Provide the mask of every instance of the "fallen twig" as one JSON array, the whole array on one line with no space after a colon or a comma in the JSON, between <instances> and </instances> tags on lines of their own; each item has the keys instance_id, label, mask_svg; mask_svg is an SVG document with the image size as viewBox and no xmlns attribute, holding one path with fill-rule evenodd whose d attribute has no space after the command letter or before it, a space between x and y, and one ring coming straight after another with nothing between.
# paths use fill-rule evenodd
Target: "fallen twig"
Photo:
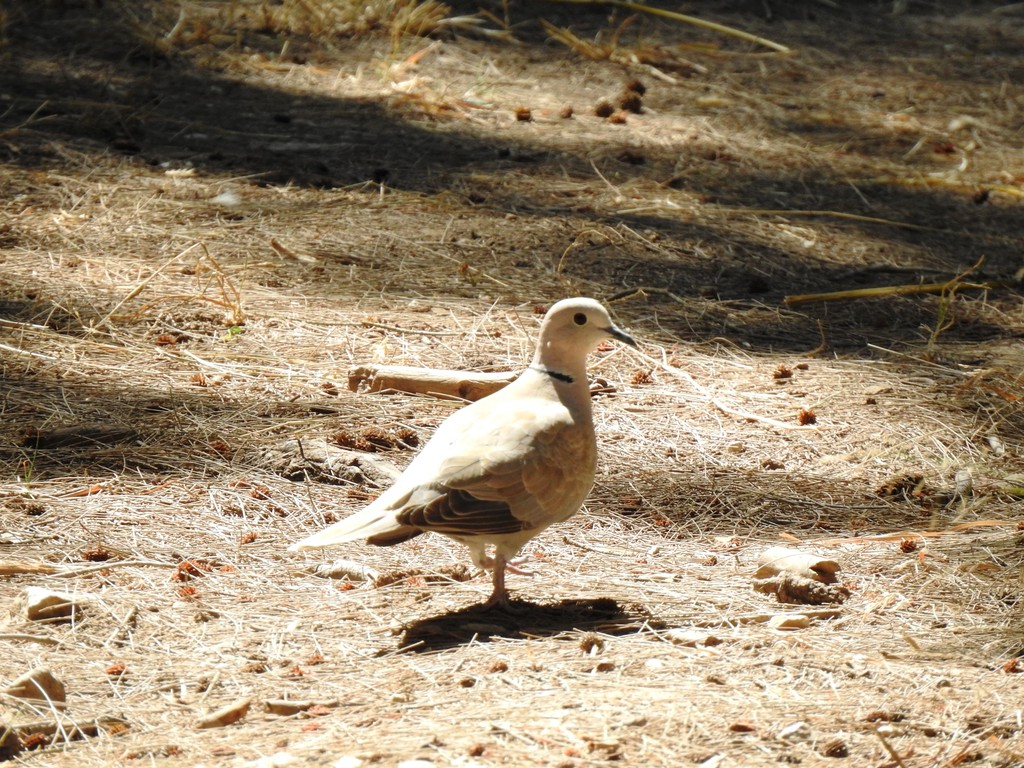
<instances>
[{"instance_id":1,"label":"fallen twig","mask_svg":"<svg viewBox=\"0 0 1024 768\"><path fill-rule=\"evenodd\" d=\"M190 246L169 259L138 284L107 313L99 322L95 324L94 329L100 329L105 328L107 324L120 308L136 297L154 280L179 259L200 245L197 243Z\"/></svg>"},{"instance_id":2,"label":"fallen twig","mask_svg":"<svg viewBox=\"0 0 1024 768\"><path fill-rule=\"evenodd\" d=\"M7 634L0 634L0 641L17 642L33 642L45 645L57 645L61 644L62 640L55 638L24 633L9 633Z\"/></svg>"},{"instance_id":3,"label":"fallen twig","mask_svg":"<svg viewBox=\"0 0 1024 768\"><path fill-rule=\"evenodd\" d=\"M780 612L765 612L724 618L717 618L690 622L691 626L704 628L717 627L727 627L767 623ZM824 620L840 618L844 612L838 608L826 608L822 609L799 610L798 613L811 619L819 619Z\"/></svg>"},{"instance_id":4,"label":"fallen twig","mask_svg":"<svg viewBox=\"0 0 1024 768\"><path fill-rule=\"evenodd\" d=\"M1017 287L1024 283L1024 268L1017 271L1012 279L1001 281L992 281L985 283L966 283L963 279L979 269L984 262L984 255L975 264L945 282L937 283L890 286L788 296L784 298L784 303L791 305L803 303L886 297L896 295L941 294L952 294L961 289L989 290L1000 287Z\"/></svg>"},{"instance_id":5,"label":"fallen twig","mask_svg":"<svg viewBox=\"0 0 1024 768\"><path fill-rule=\"evenodd\" d=\"M894 220L839 211L829 210L773 209L735 208L723 210L723 213L731 215L777 216L792 217L828 217L860 222L878 224L919 231L938 232L944 231L932 227Z\"/></svg>"},{"instance_id":6,"label":"fallen twig","mask_svg":"<svg viewBox=\"0 0 1024 768\"><path fill-rule=\"evenodd\" d=\"M642 297L654 293L667 296L678 303L685 303L684 299L667 289L654 286L638 286L615 293L606 300L609 304L624 300L638 295Z\"/></svg>"},{"instance_id":7,"label":"fallen twig","mask_svg":"<svg viewBox=\"0 0 1024 768\"><path fill-rule=\"evenodd\" d=\"M360 322L360 326L364 327L384 330L397 333L426 336L446 337L464 335L463 331L436 331L408 328L381 323L367 319Z\"/></svg>"},{"instance_id":8,"label":"fallen twig","mask_svg":"<svg viewBox=\"0 0 1024 768\"><path fill-rule=\"evenodd\" d=\"M631 352L665 371L685 380L699 392L707 398L709 403L726 414L769 425L779 429L805 431L817 428L810 424L795 424L783 422L772 418L755 414L748 411L727 405L713 396L709 390L701 385L688 373L670 364L664 359L658 360L634 348Z\"/></svg>"},{"instance_id":9,"label":"fallen twig","mask_svg":"<svg viewBox=\"0 0 1024 768\"><path fill-rule=\"evenodd\" d=\"M789 47L748 32L707 20L639 3L630 2L626 0L556 0L556 2L567 4L588 5L608 5L657 16L710 30L722 34L758 44L771 49L779 53L788 54L793 51Z\"/></svg>"},{"instance_id":10,"label":"fallen twig","mask_svg":"<svg viewBox=\"0 0 1024 768\"><path fill-rule=\"evenodd\" d=\"M816 546L833 546L857 543L867 543L901 541L915 537L924 538L936 538L977 528L998 527L1013 527L1017 526L1017 521L989 520L982 520L957 524L946 530L938 531L910 531L906 530L898 532L847 538L836 538L811 542Z\"/></svg>"},{"instance_id":11,"label":"fallen twig","mask_svg":"<svg viewBox=\"0 0 1024 768\"><path fill-rule=\"evenodd\" d=\"M711 399L711 404L726 414L739 417L748 420L767 424L776 428L787 430L796 430L805 431L817 428L812 424L792 424L784 422L768 417L758 415L742 409L734 408L723 403L717 399Z\"/></svg>"},{"instance_id":12,"label":"fallen twig","mask_svg":"<svg viewBox=\"0 0 1024 768\"><path fill-rule=\"evenodd\" d=\"M58 566L48 563L36 561L37 562L13 561L0 561L0 576L8 576L24 574L52 574L57 573L60 569Z\"/></svg>"},{"instance_id":13,"label":"fallen twig","mask_svg":"<svg viewBox=\"0 0 1024 768\"><path fill-rule=\"evenodd\" d=\"M784 297L783 301L787 306L809 303L903 296L929 294L941 294L950 290L954 285L953 280L941 283L914 284L857 289L808 294L792 295ZM1000 287L1012 287L1018 285L1018 281L1011 280L986 283L955 283L956 289L989 290Z\"/></svg>"},{"instance_id":14,"label":"fallen twig","mask_svg":"<svg viewBox=\"0 0 1024 768\"><path fill-rule=\"evenodd\" d=\"M101 570L109 570L113 568L120 568L140 566L148 566L158 568L177 568L179 563L175 562L162 562L155 560L110 560L82 568L71 568L67 570L55 570L52 575L65 579L88 573L94 573Z\"/></svg>"},{"instance_id":15,"label":"fallen twig","mask_svg":"<svg viewBox=\"0 0 1024 768\"><path fill-rule=\"evenodd\" d=\"M876 727L872 730L879 739L886 750L900 768L906 768L906 765L899 754L891 745L879 728Z\"/></svg>"},{"instance_id":16,"label":"fallen twig","mask_svg":"<svg viewBox=\"0 0 1024 768\"><path fill-rule=\"evenodd\" d=\"M519 375L515 372L471 372L423 368L407 366L360 365L349 370L348 385L351 391L360 393L386 391L395 391L470 400L477 400L501 389Z\"/></svg>"}]
</instances>

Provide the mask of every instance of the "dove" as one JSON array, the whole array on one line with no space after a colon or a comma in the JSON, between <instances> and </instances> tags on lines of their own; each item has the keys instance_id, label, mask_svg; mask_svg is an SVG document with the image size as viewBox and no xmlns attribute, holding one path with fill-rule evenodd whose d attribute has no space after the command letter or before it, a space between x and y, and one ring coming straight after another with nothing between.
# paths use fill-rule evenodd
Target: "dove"
<instances>
[{"instance_id":1,"label":"dove","mask_svg":"<svg viewBox=\"0 0 1024 768\"><path fill-rule=\"evenodd\" d=\"M532 361L522 374L504 388L451 414L389 489L365 508L290 546L292 552L361 540L380 546L397 545L429 531L442 534L467 546L474 565L492 573L493 591L485 607L503 607L509 604L505 573L529 574L517 567L516 553L530 540L552 525L566 520L578 511L593 486L597 461L597 448L585 358L603 341L614 339L635 347L636 341L613 323L604 306L590 298L570 298L555 303L544 316Z\"/></svg>"}]
</instances>

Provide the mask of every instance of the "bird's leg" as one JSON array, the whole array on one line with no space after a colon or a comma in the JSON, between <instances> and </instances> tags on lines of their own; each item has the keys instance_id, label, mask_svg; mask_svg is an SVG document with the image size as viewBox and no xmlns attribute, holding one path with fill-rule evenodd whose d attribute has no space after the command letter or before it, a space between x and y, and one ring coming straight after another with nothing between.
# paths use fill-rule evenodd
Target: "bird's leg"
<instances>
[{"instance_id":1,"label":"bird's leg","mask_svg":"<svg viewBox=\"0 0 1024 768\"><path fill-rule=\"evenodd\" d=\"M485 608L508 608L509 604L508 594L505 584L505 574L507 563L506 559L500 552L496 552L494 558L487 558L489 562L489 566L492 570L492 574L493 590L491 595L484 605Z\"/></svg>"},{"instance_id":2,"label":"bird's leg","mask_svg":"<svg viewBox=\"0 0 1024 768\"><path fill-rule=\"evenodd\" d=\"M487 571L493 567L493 558L486 556L484 545L474 543L473 545L467 544L469 548L472 561L476 566L482 570Z\"/></svg>"},{"instance_id":3,"label":"bird's leg","mask_svg":"<svg viewBox=\"0 0 1024 768\"><path fill-rule=\"evenodd\" d=\"M513 574L534 577L536 573L519 567L529 559L525 556L515 558L503 557L506 572ZM481 551L479 554L473 553L474 564L484 570L495 570L498 555L496 550L494 557L487 556Z\"/></svg>"},{"instance_id":4,"label":"bird's leg","mask_svg":"<svg viewBox=\"0 0 1024 768\"><path fill-rule=\"evenodd\" d=\"M514 573L517 575L537 575L531 570L523 570L520 566L528 559L524 557L516 557L515 559L505 559L505 569L510 573ZM482 570L494 570L497 559L481 553L478 557L473 557L473 564Z\"/></svg>"}]
</instances>

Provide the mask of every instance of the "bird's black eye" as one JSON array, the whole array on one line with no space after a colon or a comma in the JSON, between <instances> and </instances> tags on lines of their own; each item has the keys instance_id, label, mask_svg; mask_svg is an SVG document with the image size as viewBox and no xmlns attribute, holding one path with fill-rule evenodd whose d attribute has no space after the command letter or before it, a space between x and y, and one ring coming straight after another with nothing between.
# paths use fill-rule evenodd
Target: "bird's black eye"
<instances>
[{"instance_id":1,"label":"bird's black eye","mask_svg":"<svg viewBox=\"0 0 1024 768\"><path fill-rule=\"evenodd\" d=\"M587 323L587 317L585 313L579 312L574 315L573 320L576 325L582 326Z\"/></svg>"}]
</instances>

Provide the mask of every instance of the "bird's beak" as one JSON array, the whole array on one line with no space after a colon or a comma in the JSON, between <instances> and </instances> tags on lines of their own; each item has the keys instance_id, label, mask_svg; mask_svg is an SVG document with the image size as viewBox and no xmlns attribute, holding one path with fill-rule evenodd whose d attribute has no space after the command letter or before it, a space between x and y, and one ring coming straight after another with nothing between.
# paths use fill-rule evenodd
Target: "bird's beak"
<instances>
[{"instance_id":1,"label":"bird's beak","mask_svg":"<svg viewBox=\"0 0 1024 768\"><path fill-rule=\"evenodd\" d=\"M638 346L636 341L627 333L613 325L613 326L604 329L611 337L637 349Z\"/></svg>"}]
</instances>

